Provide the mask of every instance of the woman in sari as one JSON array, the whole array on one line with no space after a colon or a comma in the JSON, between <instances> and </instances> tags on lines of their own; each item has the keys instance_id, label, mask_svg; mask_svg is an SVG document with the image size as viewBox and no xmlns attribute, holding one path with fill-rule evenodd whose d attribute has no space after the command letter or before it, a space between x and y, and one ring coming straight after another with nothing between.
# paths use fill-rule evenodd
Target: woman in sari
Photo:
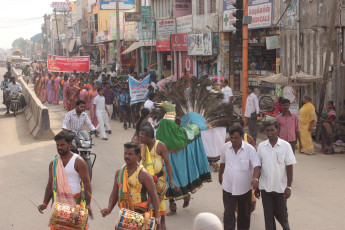
<instances>
[{"instance_id":1,"label":"woman in sari","mask_svg":"<svg viewBox=\"0 0 345 230\"><path fill-rule=\"evenodd\" d=\"M64 109L68 110L67 105L67 99L66 95L67 89L69 85L69 80L67 74L66 76L65 74L64 79L62 86L63 99L63 103Z\"/></svg>"},{"instance_id":2,"label":"woman in sari","mask_svg":"<svg viewBox=\"0 0 345 230\"><path fill-rule=\"evenodd\" d=\"M39 97L39 94L40 90L39 92L40 87L40 83L41 75L42 74L38 73L37 74L34 85L34 90L37 97Z\"/></svg>"},{"instance_id":3,"label":"woman in sari","mask_svg":"<svg viewBox=\"0 0 345 230\"><path fill-rule=\"evenodd\" d=\"M80 91L79 95L79 99L84 101L85 102L86 102L88 93L86 89L84 87L84 83L80 82L79 85Z\"/></svg>"},{"instance_id":4,"label":"woman in sari","mask_svg":"<svg viewBox=\"0 0 345 230\"><path fill-rule=\"evenodd\" d=\"M48 74L48 79L46 79L46 84L47 100L50 105L53 101L53 98L54 80L51 73Z\"/></svg>"},{"instance_id":5,"label":"woman in sari","mask_svg":"<svg viewBox=\"0 0 345 230\"><path fill-rule=\"evenodd\" d=\"M56 74L56 75L53 81L53 104L59 104L60 96L60 85L61 77L60 79L59 74Z\"/></svg>"},{"instance_id":6,"label":"woman in sari","mask_svg":"<svg viewBox=\"0 0 345 230\"><path fill-rule=\"evenodd\" d=\"M304 95L302 99L302 100L304 104L300 110L299 113L299 121L300 133L303 145L303 148L299 150L302 154L303 153L311 155L315 154L314 150L314 146L312 138L312 131L316 123L317 119L315 111L315 108L311 102L311 97L308 95Z\"/></svg>"},{"instance_id":7,"label":"woman in sari","mask_svg":"<svg viewBox=\"0 0 345 230\"><path fill-rule=\"evenodd\" d=\"M40 99L43 105L45 103L47 99L46 96L46 78L47 78L44 72L42 72L42 76L40 80L39 96Z\"/></svg>"},{"instance_id":8,"label":"woman in sari","mask_svg":"<svg viewBox=\"0 0 345 230\"><path fill-rule=\"evenodd\" d=\"M93 85L92 90L89 91L88 94L87 100L88 102L90 112L90 116L92 124L96 127L97 127L98 123L98 121L95 113L93 107L94 107L93 102L94 102L94 98L98 95L97 88L99 87L99 83L98 82L94 82Z\"/></svg>"},{"instance_id":9,"label":"woman in sari","mask_svg":"<svg viewBox=\"0 0 345 230\"><path fill-rule=\"evenodd\" d=\"M335 110L334 103L333 101L329 101L325 110L323 110L321 118L322 125L321 132L321 149L323 153L329 155L334 153L333 144L333 140L335 124L336 114Z\"/></svg>"},{"instance_id":10,"label":"woman in sari","mask_svg":"<svg viewBox=\"0 0 345 230\"><path fill-rule=\"evenodd\" d=\"M70 111L74 109L76 105L76 101L78 100L79 94L79 88L75 86L75 81L74 79L70 79L69 81L69 85L66 90L66 98L67 110Z\"/></svg>"}]
</instances>

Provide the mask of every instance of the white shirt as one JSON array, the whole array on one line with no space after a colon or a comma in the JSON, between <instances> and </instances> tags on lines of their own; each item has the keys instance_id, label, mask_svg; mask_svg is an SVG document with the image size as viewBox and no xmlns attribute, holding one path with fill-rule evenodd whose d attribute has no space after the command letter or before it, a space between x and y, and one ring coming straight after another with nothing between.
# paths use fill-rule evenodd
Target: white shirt
<instances>
[{"instance_id":1,"label":"white shirt","mask_svg":"<svg viewBox=\"0 0 345 230\"><path fill-rule=\"evenodd\" d=\"M69 161L65 167L64 167L68 183L71 190L72 194L75 194L80 193L81 188L80 183L81 180L78 172L76 172L75 167L75 162L78 156L77 154L73 154L72 158Z\"/></svg>"},{"instance_id":2,"label":"white shirt","mask_svg":"<svg viewBox=\"0 0 345 230\"><path fill-rule=\"evenodd\" d=\"M149 100L146 100L144 104L144 108L148 108L151 112L155 107L154 102L148 99Z\"/></svg>"},{"instance_id":3,"label":"white shirt","mask_svg":"<svg viewBox=\"0 0 345 230\"><path fill-rule=\"evenodd\" d=\"M258 156L253 146L243 141L242 140L242 145L236 155L231 142L225 143L221 151L220 163L225 163L225 170L223 176L222 187L225 191L234 195L241 195L247 193L251 188L251 183L253 179L253 175L252 171L254 167L260 166L260 161Z\"/></svg>"},{"instance_id":4,"label":"white shirt","mask_svg":"<svg viewBox=\"0 0 345 230\"><path fill-rule=\"evenodd\" d=\"M286 166L296 164L296 159L293 152L290 144L279 138L276 144L273 148L268 139L258 145L258 153L261 163L261 174L259 184L259 189L267 192L271 192L284 193L287 186L287 179Z\"/></svg>"},{"instance_id":5,"label":"white shirt","mask_svg":"<svg viewBox=\"0 0 345 230\"><path fill-rule=\"evenodd\" d=\"M94 103L92 104L96 105L96 111L105 111L106 113L105 106L105 97L100 95L97 95L94 99Z\"/></svg>"},{"instance_id":6,"label":"white shirt","mask_svg":"<svg viewBox=\"0 0 345 230\"><path fill-rule=\"evenodd\" d=\"M7 91L11 92L10 93L10 95L16 95L20 92L22 91L22 87L21 86L17 81L14 85L13 82L11 82L8 84Z\"/></svg>"},{"instance_id":7,"label":"white shirt","mask_svg":"<svg viewBox=\"0 0 345 230\"><path fill-rule=\"evenodd\" d=\"M84 129L84 125L86 124L89 128L91 130L95 130L95 128L91 122L88 116L85 112L82 112L78 118L75 108L67 113L63 121L62 129L73 130L77 132L78 132Z\"/></svg>"},{"instance_id":8,"label":"white shirt","mask_svg":"<svg viewBox=\"0 0 345 230\"><path fill-rule=\"evenodd\" d=\"M223 86L221 90L224 95L224 99L221 101L224 103L229 103L230 101L230 97L234 96L233 95L232 89L228 86L224 87Z\"/></svg>"},{"instance_id":9,"label":"white shirt","mask_svg":"<svg viewBox=\"0 0 345 230\"><path fill-rule=\"evenodd\" d=\"M257 96L253 93L251 93L247 98L245 112L244 116L250 118L252 113L256 112L256 114L259 114L260 110L259 105L259 101Z\"/></svg>"},{"instance_id":10,"label":"white shirt","mask_svg":"<svg viewBox=\"0 0 345 230\"><path fill-rule=\"evenodd\" d=\"M157 86L155 82L151 82L150 85L153 87L154 91L155 92L157 88Z\"/></svg>"}]
</instances>

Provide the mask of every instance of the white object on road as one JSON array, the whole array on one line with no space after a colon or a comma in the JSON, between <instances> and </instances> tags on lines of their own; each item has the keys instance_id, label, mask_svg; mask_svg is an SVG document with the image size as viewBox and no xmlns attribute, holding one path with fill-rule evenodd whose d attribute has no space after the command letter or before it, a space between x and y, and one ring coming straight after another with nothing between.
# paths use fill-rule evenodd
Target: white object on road
<instances>
[{"instance_id":1,"label":"white object on road","mask_svg":"<svg viewBox=\"0 0 345 230\"><path fill-rule=\"evenodd\" d=\"M205 212L201 213L200 213L195 217L193 225L193 230L222 230L224 229L222 224L218 217L215 215L211 213Z\"/></svg>"}]
</instances>

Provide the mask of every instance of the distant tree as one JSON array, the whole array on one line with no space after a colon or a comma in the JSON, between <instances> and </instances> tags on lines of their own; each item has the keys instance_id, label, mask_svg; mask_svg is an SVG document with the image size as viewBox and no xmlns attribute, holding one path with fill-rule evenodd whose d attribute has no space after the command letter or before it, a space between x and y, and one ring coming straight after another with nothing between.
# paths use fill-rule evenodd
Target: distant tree
<instances>
[{"instance_id":1,"label":"distant tree","mask_svg":"<svg viewBox=\"0 0 345 230\"><path fill-rule=\"evenodd\" d=\"M15 49L16 48L20 49L23 53L25 53L26 47L26 42L24 38L22 37L15 39L12 43L12 47Z\"/></svg>"}]
</instances>

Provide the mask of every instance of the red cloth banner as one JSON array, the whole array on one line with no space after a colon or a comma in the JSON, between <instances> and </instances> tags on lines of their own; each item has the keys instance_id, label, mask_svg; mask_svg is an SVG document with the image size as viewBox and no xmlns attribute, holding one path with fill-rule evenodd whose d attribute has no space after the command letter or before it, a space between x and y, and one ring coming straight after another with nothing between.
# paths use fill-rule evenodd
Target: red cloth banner
<instances>
[{"instance_id":1,"label":"red cloth banner","mask_svg":"<svg viewBox=\"0 0 345 230\"><path fill-rule=\"evenodd\" d=\"M186 34L171 34L171 42L172 50L175 51L188 51L188 33L184 33Z\"/></svg>"},{"instance_id":2,"label":"red cloth banner","mask_svg":"<svg viewBox=\"0 0 345 230\"><path fill-rule=\"evenodd\" d=\"M72 72L76 69L76 72L89 72L90 58L89 56L85 56L69 57L52 55L48 55L48 64L47 62L48 67L48 71L53 72Z\"/></svg>"}]
</instances>

